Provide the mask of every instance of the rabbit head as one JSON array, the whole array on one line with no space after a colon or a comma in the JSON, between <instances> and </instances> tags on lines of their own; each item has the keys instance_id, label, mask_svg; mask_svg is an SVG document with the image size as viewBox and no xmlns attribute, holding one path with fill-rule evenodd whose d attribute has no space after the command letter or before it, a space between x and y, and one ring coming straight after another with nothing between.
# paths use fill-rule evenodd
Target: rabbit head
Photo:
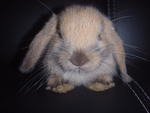
<instances>
[{"instance_id":1,"label":"rabbit head","mask_svg":"<svg viewBox=\"0 0 150 113\"><path fill-rule=\"evenodd\" d=\"M63 66L66 70L70 70L74 71L80 67L80 70L87 71L93 70L99 66L101 61L102 61L105 56L104 53L104 51L108 45L105 39L103 40L101 36L101 33L103 28L102 23L103 25L103 21L100 14L99 15L99 11L91 7L81 7L73 6L75 7L70 7L65 10L60 14L58 30L59 34L59 38L60 37L62 41L60 43L60 48L64 48L58 52L60 53L57 53L60 58L59 59L59 63L63 65Z\"/></svg>"}]
</instances>

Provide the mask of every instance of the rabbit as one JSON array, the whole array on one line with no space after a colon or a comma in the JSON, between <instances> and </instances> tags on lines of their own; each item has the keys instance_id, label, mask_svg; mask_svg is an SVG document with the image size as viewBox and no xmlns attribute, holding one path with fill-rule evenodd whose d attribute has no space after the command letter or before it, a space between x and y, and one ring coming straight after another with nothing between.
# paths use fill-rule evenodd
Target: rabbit
<instances>
[{"instance_id":1,"label":"rabbit","mask_svg":"<svg viewBox=\"0 0 150 113\"><path fill-rule=\"evenodd\" d=\"M76 87L82 85L89 89L97 92L106 90L115 86L114 79L113 81L114 76L120 76L117 73L117 68L118 68L123 81L127 83L131 81L131 77L127 73L125 61L125 53L123 45L123 42L120 37L115 30L114 26L110 19L109 19L96 8L92 6L71 5L67 7L57 15L53 13L51 18L48 21L43 28L35 37L31 43L28 51L20 67L20 71L24 73L31 72L43 54L45 52L42 62L46 69L46 71L49 75L47 79L47 85L46 89L50 90L57 93L65 93L72 90ZM45 51L44 51L46 47L47 51Z\"/></svg>"}]
</instances>

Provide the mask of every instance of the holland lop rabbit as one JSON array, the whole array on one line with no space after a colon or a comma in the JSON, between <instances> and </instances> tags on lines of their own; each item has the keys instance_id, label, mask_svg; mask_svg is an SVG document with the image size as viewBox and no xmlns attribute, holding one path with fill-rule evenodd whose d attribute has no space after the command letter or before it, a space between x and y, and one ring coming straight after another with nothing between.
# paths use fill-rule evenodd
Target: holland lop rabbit
<instances>
[{"instance_id":1,"label":"holland lop rabbit","mask_svg":"<svg viewBox=\"0 0 150 113\"><path fill-rule=\"evenodd\" d=\"M116 74L116 68L120 69L120 74L124 82L130 82L131 80L130 76L127 73L125 62L125 54L122 41L116 32L111 21L106 17L97 9L91 6L84 6L74 5L65 8L61 13L57 14L53 14L42 30L37 34L30 45L29 50L26 55L20 69L23 73L29 72L34 68L37 62L43 53L45 48L47 48L47 50L42 61L42 62L50 76L47 79L47 89L51 90L58 93L65 93L75 88L76 86L83 85L88 88L95 91L102 91L110 88L115 85L113 78Z\"/></svg>"}]
</instances>

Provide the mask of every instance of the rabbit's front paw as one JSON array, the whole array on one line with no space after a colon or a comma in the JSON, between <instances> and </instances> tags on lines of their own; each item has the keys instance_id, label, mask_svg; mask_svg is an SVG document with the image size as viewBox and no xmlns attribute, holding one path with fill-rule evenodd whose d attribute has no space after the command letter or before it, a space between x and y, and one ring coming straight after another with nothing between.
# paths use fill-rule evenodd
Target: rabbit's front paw
<instances>
[{"instance_id":1,"label":"rabbit's front paw","mask_svg":"<svg viewBox=\"0 0 150 113\"><path fill-rule=\"evenodd\" d=\"M89 89L97 92L106 90L115 86L115 84L112 79L112 77L108 76L102 76L98 78L97 77L96 81L93 82L87 85L87 89L88 87Z\"/></svg>"},{"instance_id":2,"label":"rabbit's front paw","mask_svg":"<svg viewBox=\"0 0 150 113\"><path fill-rule=\"evenodd\" d=\"M74 89L74 85L70 84L66 82L64 82L64 81L61 77L57 76L52 76L48 78L48 82L47 85L49 85L45 88L48 90L52 90L53 92L60 93L65 93Z\"/></svg>"},{"instance_id":3,"label":"rabbit's front paw","mask_svg":"<svg viewBox=\"0 0 150 113\"><path fill-rule=\"evenodd\" d=\"M57 86L52 88L52 92L53 91L57 93L65 93L74 89L74 86L68 83L69 84L65 83L63 84L57 85Z\"/></svg>"}]
</instances>

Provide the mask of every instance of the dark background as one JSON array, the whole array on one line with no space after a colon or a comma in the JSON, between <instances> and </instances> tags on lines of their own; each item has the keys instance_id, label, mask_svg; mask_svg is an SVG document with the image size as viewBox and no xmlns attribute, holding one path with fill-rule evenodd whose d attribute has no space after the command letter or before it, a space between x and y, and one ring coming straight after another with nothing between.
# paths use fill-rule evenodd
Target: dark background
<instances>
[{"instance_id":1,"label":"dark background","mask_svg":"<svg viewBox=\"0 0 150 113\"><path fill-rule=\"evenodd\" d=\"M33 85L42 75L42 73L38 74L40 71L35 71L32 73L25 75L21 74L18 70L18 67L21 62L22 58L27 50L27 47L34 36L42 27L47 20L51 15L47 8L46 8L39 3L38 0L16 0L10 1L6 0L0 3L1 8L0 13L0 34L0 72L1 88L0 93L1 97L0 102L1 103L0 110L1 113L136 113L146 113L134 95L125 84L123 84L120 80L116 79L116 87L106 91L97 93L88 90L82 87L77 88L74 90L66 94L56 94L49 91L44 90L44 85L41 86L41 82L44 83L43 81L38 82L38 84L34 86ZM128 72L133 78L139 82L146 92L150 95L150 86L149 78L150 62L147 60L150 60L150 16L149 3L142 0L137 1L119 0L62 0L41 0L51 9L57 13L65 6L73 4L91 4L99 8L101 12L108 16L113 22L118 32L122 39L125 43L125 47L127 54L127 64ZM148 103L140 92L134 87L139 94L146 105L149 109Z\"/></svg>"}]
</instances>

